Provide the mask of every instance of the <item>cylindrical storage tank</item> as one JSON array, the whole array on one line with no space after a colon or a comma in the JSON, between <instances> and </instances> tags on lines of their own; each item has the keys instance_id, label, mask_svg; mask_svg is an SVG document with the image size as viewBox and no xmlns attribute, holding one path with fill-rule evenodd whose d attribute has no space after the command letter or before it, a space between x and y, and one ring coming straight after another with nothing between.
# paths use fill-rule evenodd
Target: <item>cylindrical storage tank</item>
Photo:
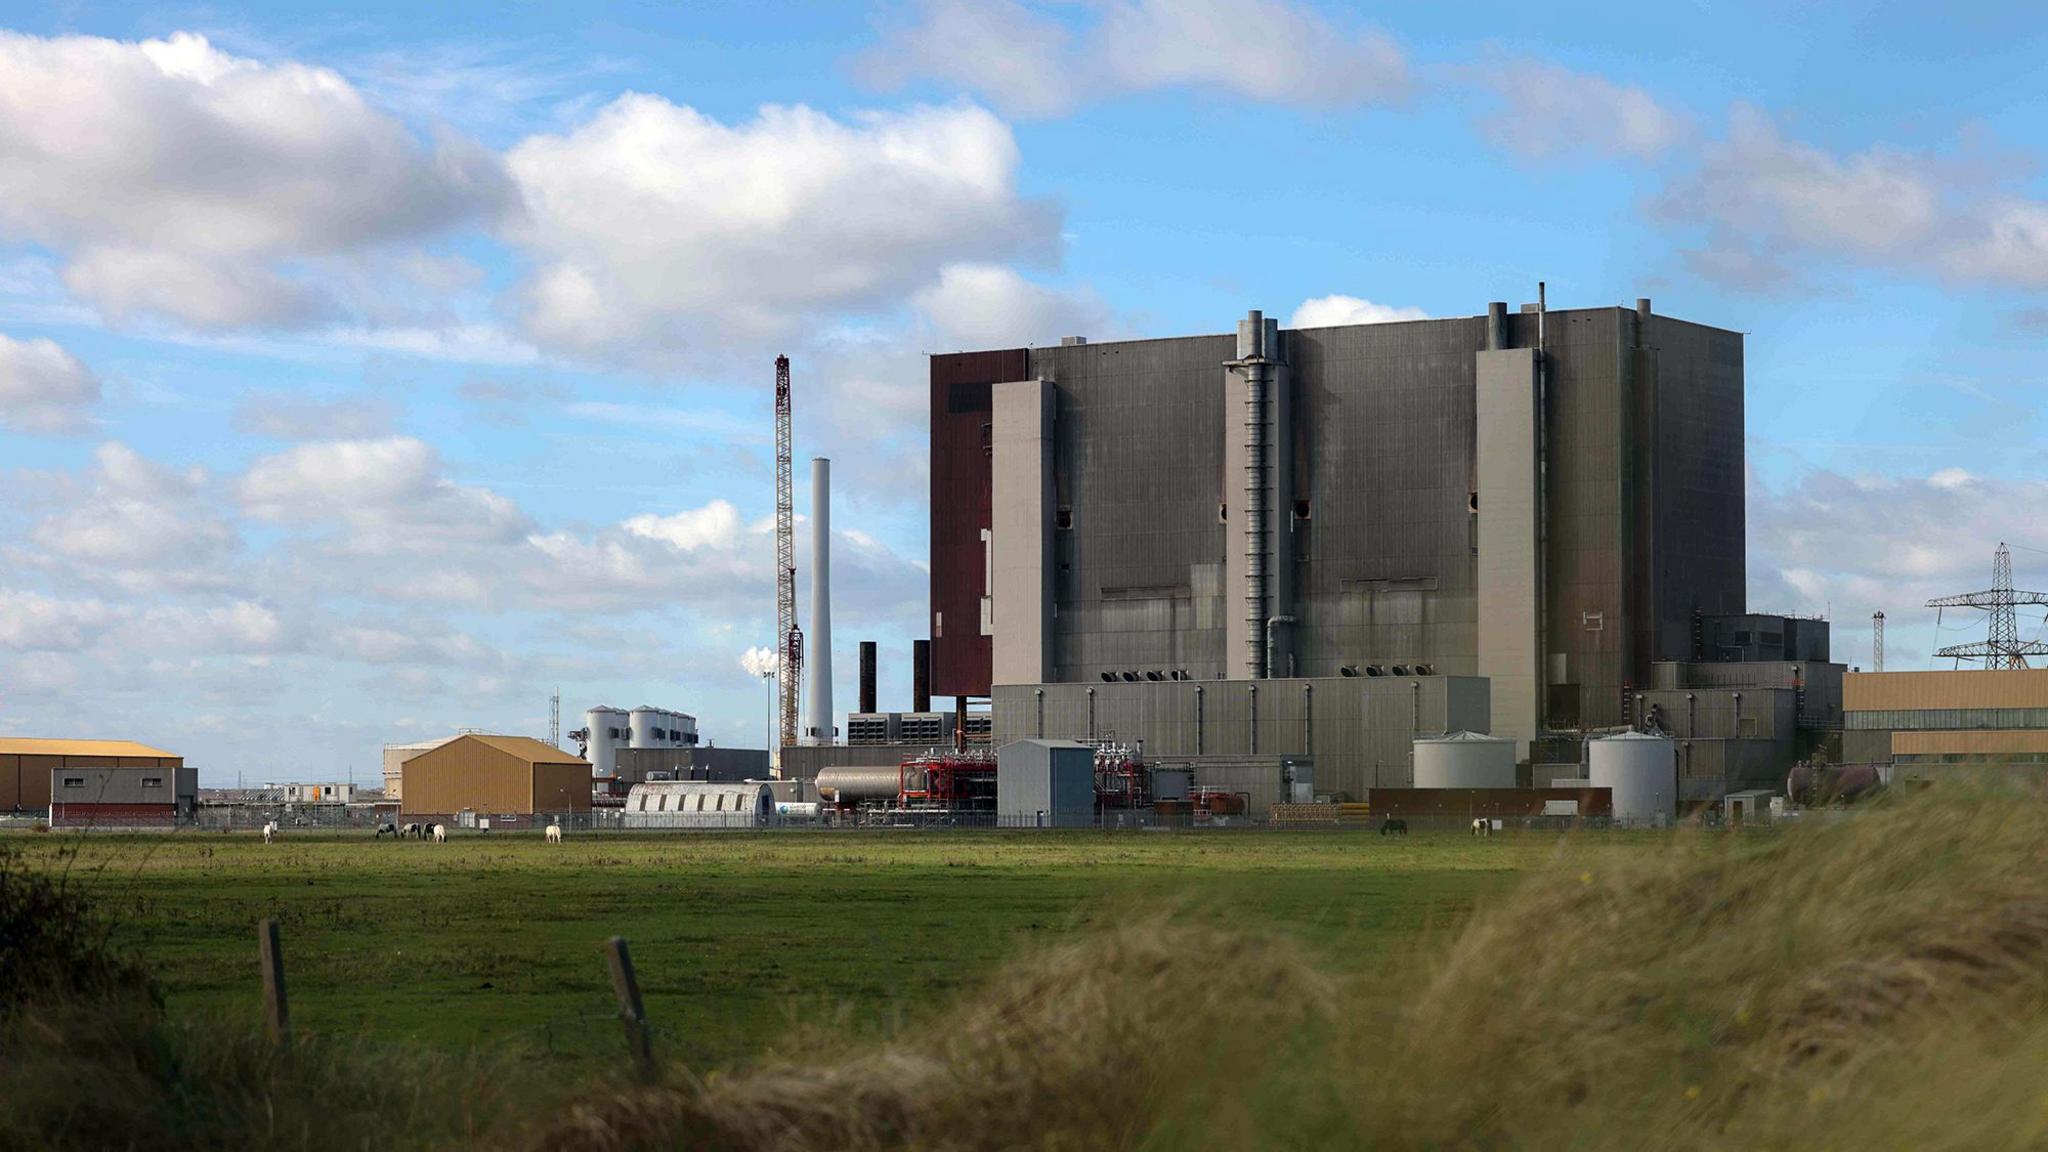
<instances>
[{"instance_id":1,"label":"cylindrical storage tank","mask_svg":"<svg viewBox=\"0 0 2048 1152\"><path fill-rule=\"evenodd\" d=\"M840 804L852 804L865 800L895 798L901 792L901 768L897 766L835 766L822 769L814 781L823 800Z\"/></svg>"},{"instance_id":2,"label":"cylindrical storage tank","mask_svg":"<svg viewBox=\"0 0 2048 1152\"><path fill-rule=\"evenodd\" d=\"M585 712L585 723L590 734L589 757L595 776L612 776L616 774L615 748L626 746L630 735L630 719L626 711L606 706L600 706Z\"/></svg>"},{"instance_id":3,"label":"cylindrical storage tank","mask_svg":"<svg viewBox=\"0 0 2048 1152\"><path fill-rule=\"evenodd\" d=\"M1515 744L1512 739L1469 732L1456 732L1443 737L1417 739L1413 742L1414 774L1413 787L1420 789L1477 788L1513 788L1517 786Z\"/></svg>"},{"instance_id":4,"label":"cylindrical storage tank","mask_svg":"<svg viewBox=\"0 0 2048 1152\"><path fill-rule=\"evenodd\" d=\"M1670 823L1676 816L1677 790L1675 745L1670 739L1632 731L1590 741L1588 779L1590 787L1610 789L1613 819L1619 824L1660 827Z\"/></svg>"},{"instance_id":5,"label":"cylindrical storage tank","mask_svg":"<svg viewBox=\"0 0 2048 1152\"><path fill-rule=\"evenodd\" d=\"M666 728L666 716L661 710L646 706L632 709L630 716L630 748L655 748L664 746L667 742L658 736L658 732Z\"/></svg>"}]
</instances>

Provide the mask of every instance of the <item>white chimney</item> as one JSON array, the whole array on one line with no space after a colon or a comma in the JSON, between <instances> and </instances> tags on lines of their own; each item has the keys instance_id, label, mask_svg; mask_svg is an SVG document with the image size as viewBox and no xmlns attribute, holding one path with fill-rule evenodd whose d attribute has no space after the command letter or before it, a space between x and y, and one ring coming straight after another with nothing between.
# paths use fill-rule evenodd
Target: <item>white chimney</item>
<instances>
[{"instance_id":1,"label":"white chimney","mask_svg":"<svg viewBox=\"0 0 2048 1152\"><path fill-rule=\"evenodd\" d=\"M819 457L812 460L812 532L811 633L808 639L807 661L811 677L805 733L813 744L834 744L830 594L830 459Z\"/></svg>"}]
</instances>

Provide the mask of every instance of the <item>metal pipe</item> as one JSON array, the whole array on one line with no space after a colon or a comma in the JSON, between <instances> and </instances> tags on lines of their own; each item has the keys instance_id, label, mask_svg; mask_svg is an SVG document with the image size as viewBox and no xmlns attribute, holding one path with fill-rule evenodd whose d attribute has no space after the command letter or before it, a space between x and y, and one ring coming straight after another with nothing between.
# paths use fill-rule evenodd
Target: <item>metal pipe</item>
<instances>
[{"instance_id":1,"label":"metal pipe","mask_svg":"<svg viewBox=\"0 0 2048 1152\"><path fill-rule=\"evenodd\" d=\"M812 461L812 626L809 664L811 676L807 727L813 744L834 744L830 574L830 460L819 456Z\"/></svg>"},{"instance_id":2,"label":"metal pipe","mask_svg":"<svg viewBox=\"0 0 2048 1152\"><path fill-rule=\"evenodd\" d=\"M1269 676L1275 666L1274 624L1293 624L1297 619L1292 615L1268 616L1264 622L1264 667Z\"/></svg>"},{"instance_id":3,"label":"metal pipe","mask_svg":"<svg viewBox=\"0 0 2048 1152\"><path fill-rule=\"evenodd\" d=\"M1272 372L1266 338L1266 324L1261 310L1251 310L1241 328L1238 360L1233 366L1244 373L1246 385L1244 423L1245 448L1244 505L1246 579L1244 616L1247 626L1247 664L1251 679L1265 678L1270 671L1260 627L1266 616L1268 599L1267 520L1270 497L1267 456L1268 393Z\"/></svg>"},{"instance_id":4,"label":"metal pipe","mask_svg":"<svg viewBox=\"0 0 2048 1152\"><path fill-rule=\"evenodd\" d=\"M1549 653L1553 643L1549 628L1548 581L1548 431L1547 390L1548 376L1547 353L1547 295L1545 282L1539 281L1538 304L1538 335L1536 361L1537 392L1535 409L1536 421L1537 491L1535 495L1537 536L1536 589L1539 645L1538 690L1535 695L1539 731L1548 729Z\"/></svg>"}]
</instances>

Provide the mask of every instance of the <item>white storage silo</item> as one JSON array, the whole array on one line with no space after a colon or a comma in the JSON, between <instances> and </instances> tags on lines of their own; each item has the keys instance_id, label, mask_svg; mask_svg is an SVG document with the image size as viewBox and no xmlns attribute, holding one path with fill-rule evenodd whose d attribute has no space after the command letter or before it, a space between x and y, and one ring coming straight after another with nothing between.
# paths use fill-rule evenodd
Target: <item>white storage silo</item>
<instances>
[{"instance_id":1,"label":"white storage silo","mask_svg":"<svg viewBox=\"0 0 2048 1152\"><path fill-rule=\"evenodd\" d=\"M1469 788L1513 788L1517 786L1515 740L1470 732L1458 732L1441 737L1416 739L1413 743L1414 787L1421 789Z\"/></svg>"},{"instance_id":2,"label":"white storage silo","mask_svg":"<svg viewBox=\"0 0 2048 1152\"><path fill-rule=\"evenodd\" d=\"M1675 744L1668 738L1641 733L1629 732L1591 740L1589 747L1589 785L1610 788L1613 820L1620 824L1659 827L1670 823L1676 816L1677 786Z\"/></svg>"},{"instance_id":3,"label":"white storage silo","mask_svg":"<svg viewBox=\"0 0 2048 1152\"><path fill-rule=\"evenodd\" d=\"M630 714L630 747L638 749L667 747L670 742L666 739L667 725L667 715L663 710L643 705L632 710Z\"/></svg>"},{"instance_id":4,"label":"white storage silo","mask_svg":"<svg viewBox=\"0 0 2048 1152\"><path fill-rule=\"evenodd\" d=\"M603 705L586 711L585 722L589 735L588 756L595 776L611 776L616 774L615 750L630 745L630 715L623 710Z\"/></svg>"}]
</instances>

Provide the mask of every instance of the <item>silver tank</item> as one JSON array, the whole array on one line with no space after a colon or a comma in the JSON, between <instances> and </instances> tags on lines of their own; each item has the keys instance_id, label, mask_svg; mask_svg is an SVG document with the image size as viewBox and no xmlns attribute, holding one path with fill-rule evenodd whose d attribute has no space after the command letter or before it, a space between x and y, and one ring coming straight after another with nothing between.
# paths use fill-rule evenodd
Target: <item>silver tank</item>
<instances>
[{"instance_id":1,"label":"silver tank","mask_svg":"<svg viewBox=\"0 0 2048 1152\"><path fill-rule=\"evenodd\" d=\"M1413 743L1414 769L1414 787L1421 789L1473 788L1516 788L1516 746L1512 739L1469 732L1456 732L1443 737L1416 739Z\"/></svg>"},{"instance_id":2,"label":"silver tank","mask_svg":"<svg viewBox=\"0 0 2048 1152\"><path fill-rule=\"evenodd\" d=\"M1664 827L1676 817L1677 789L1675 743L1665 737L1631 732L1591 740L1588 751L1588 776L1590 787L1610 789L1614 822L1633 826Z\"/></svg>"},{"instance_id":3,"label":"silver tank","mask_svg":"<svg viewBox=\"0 0 2048 1152\"><path fill-rule=\"evenodd\" d=\"M820 797L826 801L847 805L865 800L894 798L899 795L901 787L901 770L899 766L871 767L834 766L822 769L814 780Z\"/></svg>"}]
</instances>

